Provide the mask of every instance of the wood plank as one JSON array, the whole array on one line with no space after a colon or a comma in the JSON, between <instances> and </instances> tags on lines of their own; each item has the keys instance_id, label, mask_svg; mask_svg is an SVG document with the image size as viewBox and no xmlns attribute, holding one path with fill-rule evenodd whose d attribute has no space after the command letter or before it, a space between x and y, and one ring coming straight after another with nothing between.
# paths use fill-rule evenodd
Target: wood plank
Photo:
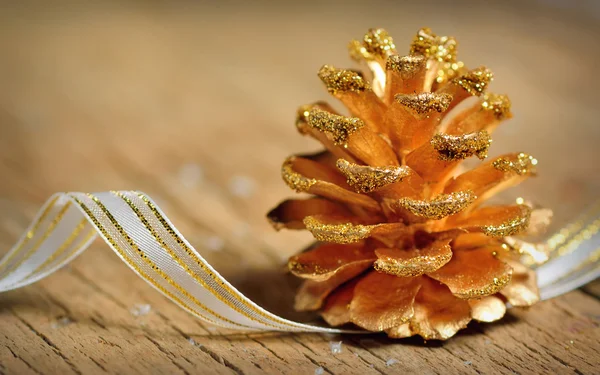
<instances>
[{"instance_id":1,"label":"wood plank","mask_svg":"<svg viewBox=\"0 0 600 375\"><path fill-rule=\"evenodd\" d=\"M471 65L488 64L497 75L493 90L511 95L517 117L494 135L493 155L515 148L529 151L541 160L539 177L506 196L524 195L556 210L554 230L560 227L596 197L600 182L600 164L571 162L596 158L596 123L600 113L595 101L595 86L588 84L600 56L593 48L600 31L597 21L580 12L512 1L492 5L464 0L456 2L425 2L393 5L385 0L348 4L340 17L337 4L174 4L89 2L85 5L37 2L4 4L0 17L0 44L4 52L0 67L0 245L7 250L27 226L40 204L55 191L99 191L111 189L139 189L153 196L177 226L220 272L262 307L291 319L310 321L316 316L291 311L294 290L299 281L284 273L284 260L311 242L309 233L273 231L263 215L282 198L292 195L278 176L282 160L290 154L318 150L318 144L297 134L292 120L297 105L328 97L314 73L323 62L347 66L346 43L374 25L388 27L401 51L424 21L442 33L455 34L462 43L460 57ZM600 363L600 303L596 283L526 310L513 310L498 324L475 324L445 343L425 342L421 339L391 340L382 335L350 335L243 333L215 328L190 316L138 278L99 240L84 255L54 275L31 286L0 295L0 374L193 374L197 373L242 374L320 373L329 374L457 373L476 374L597 373ZM148 304L151 311L141 317L131 313L137 304ZM565 123L574 124L566 146L563 133ZM331 344L342 341L342 353L332 354Z\"/></svg>"}]
</instances>

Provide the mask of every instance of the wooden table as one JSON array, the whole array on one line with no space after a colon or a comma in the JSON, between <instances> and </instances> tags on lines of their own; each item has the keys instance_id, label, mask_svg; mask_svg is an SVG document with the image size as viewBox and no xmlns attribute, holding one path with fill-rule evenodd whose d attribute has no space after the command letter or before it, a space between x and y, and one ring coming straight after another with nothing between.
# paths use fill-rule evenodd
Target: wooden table
<instances>
[{"instance_id":1,"label":"wooden table","mask_svg":"<svg viewBox=\"0 0 600 375\"><path fill-rule=\"evenodd\" d=\"M279 165L291 153L316 150L319 146L295 132L293 118L297 105L327 97L314 72L324 63L346 65L345 44L372 26L387 27L402 50L419 27L429 25L442 34L456 35L462 43L460 55L471 66L485 64L496 72L495 91L510 93L517 117L497 132L491 155L510 150L528 150L541 160L540 177L509 193L508 198L521 194L556 210L555 231L594 199L600 186L598 154L597 66L599 26L589 10L546 8L539 2L524 8L517 1L493 6L470 2L432 2L394 6L391 2L367 1L340 5L307 2L275 6L238 3L195 5L189 2L118 5L101 2L83 5L37 2L3 3L0 17L0 165L0 243L7 251L26 227L43 201L55 191L143 190L157 200L178 227L222 274L266 309L294 319L311 318L291 311L295 281L284 273L284 260L312 240L307 233L274 232L263 218L266 211L290 193L279 178ZM430 373L600 373L600 304L597 283L526 310L513 310L498 324L476 324L447 342L424 342L420 339L390 340L381 335L336 337L318 334L248 334L229 332L206 325L168 301L131 272L100 240L72 264L37 284L0 295L0 374L76 374L317 373L320 366L325 374ZM131 313L137 304L149 304L151 310L141 317ZM342 354L332 354L330 342L342 341ZM575 1L572 7L594 4Z\"/></svg>"}]
</instances>

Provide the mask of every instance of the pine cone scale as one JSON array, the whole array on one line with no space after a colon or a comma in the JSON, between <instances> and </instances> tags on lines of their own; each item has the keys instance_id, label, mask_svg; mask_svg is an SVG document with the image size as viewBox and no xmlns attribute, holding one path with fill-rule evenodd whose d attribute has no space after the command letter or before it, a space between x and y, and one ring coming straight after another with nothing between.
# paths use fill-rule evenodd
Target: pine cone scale
<instances>
[{"instance_id":1,"label":"pine cone scale","mask_svg":"<svg viewBox=\"0 0 600 375\"><path fill-rule=\"evenodd\" d=\"M471 250L454 251L452 258L445 266L428 275L446 285L455 296L462 299L468 299L479 298L494 294L498 292L510 282L512 275L512 268L502 261L496 258L492 253L489 248L485 247Z\"/></svg>"},{"instance_id":2,"label":"pine cone scale","mask_svg":"<svg viewBox=\"0 0 600 375\"><path fill-rule=\"evenodd\" d=\"M373 331L382 331L406 322L414 315L414 300L421 286L421 278L398 277L375 271L371 271L359 280L354 289L353 299L348 307L350 314L351 322L363 328Z\"/></svg>"},{"instance_id":3,"label":"pine cone scale","mask_svg":"<svg viewBox=\"0 0 600 375\"><path fill-rule=\"evenodd\" d=\"M431 242L427 247L417 249L415 248L409 250L394 248L379 248L374 251L377 258L374 264L374 269L380 272L402 277L414 277L436 271L450 261L452 257L452 250L450 246L451 239Z\"/></svg>"},{"instance_id":4,"label":"pine cone scale","mask_svg":"<svg viewBox=\"0 0 600 375\"><path fill-rule=\"evenodd\" d=\"M347 268L354 267L354 263L365 264L371 264L375 261L376 257L372 250L368 249L362 244L357 244L350 245L330 243L324 243L309 251L300 254L290 258L288 265L291 272L296 276L317 281L324 281Z\"/></svg>"}]
</instances>

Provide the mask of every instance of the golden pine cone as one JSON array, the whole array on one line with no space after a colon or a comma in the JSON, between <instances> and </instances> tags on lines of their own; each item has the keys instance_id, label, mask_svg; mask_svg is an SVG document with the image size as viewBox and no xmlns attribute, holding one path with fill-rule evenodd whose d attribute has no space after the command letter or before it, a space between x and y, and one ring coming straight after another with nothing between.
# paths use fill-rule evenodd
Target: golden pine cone
<instances>
[{"instance_id":1,"label":"golden pine cone","mask_svg":"<svg viewBox=\"0 0 600 375\"><path fill-rule=\"evenodd\" d=\"M316 154L289 157L282 166L282 178L293 190L314 195L306 199L287 199L267 215L275 228L308 229L319 242L306 251L291 258L288 265L294 275L306 279L297 294L295 307L299 310L318 310L329 324L335 326L351 323L371 331L384 331L391 337L421 336L427 339L448 339L473 319L486 322L498 320L506 313L506 302L513 306L528 306L540 300L534 272L521 262L525 253L537 260L544 257L544 249L513 236L527 232L530 221L543 222L548 220L548 211L534 210L519 199L515 205L480 207L491 196L534 174L537 160L524 153L507 154L466 171L458 169L464 159L473 155L484 160L491 142L490 134L501 121L510 118L510 103L507 96L485 93L493 75L485 66L469 71L456 58L456 41L450 37L439 37L424 27L414 39L408 56L398 56L392 39L384 29L370 29L361 41L352 41L349 46L351 57L368 68L365 73L323 65L318 74L330 93L344 104L353 117L342 116L323 101L299 108L296 124L299 131L320 141L327 150Z\"/></svg>"}]
</instances>

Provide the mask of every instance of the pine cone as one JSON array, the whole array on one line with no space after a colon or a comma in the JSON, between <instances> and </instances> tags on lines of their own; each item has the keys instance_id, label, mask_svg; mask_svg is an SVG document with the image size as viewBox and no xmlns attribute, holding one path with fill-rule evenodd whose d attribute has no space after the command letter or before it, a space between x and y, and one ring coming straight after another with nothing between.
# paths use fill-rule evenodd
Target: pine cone
<instances>
[{"instance_id":1,"label":"pine cone","mask_svg":"<svg viewBox=\"0 0 600 375\"><path fill-rule=\"evenodd\" d=\"M481 207L490 197L534 174L537 160L526 153L512 153L480 164L472 170L460 170L461 162L468 157L486 158L491 141L490 134L501 121L510 118L510 103L507 96L485 93L493 75L485 66L469 71L456 58L456 40L451 37L439 37L424 27L414 39L408 56L398 56L391 37L382 29L370 29L361 41L352 41L349 47L351 57L368 68L365 73L323 65L318 74L330 93L346 106L352 117L342 116L323 101L299 108L296 123L299 132L319 140L327 150L316 154L289 157L282 166L282 178L295 191L313 195L305 199L287 199L267 215L275 228L308 229L319 242L289 260L289 269L294 275L306 279L297 294L295 307L299 310L317 310L332 327L350 323L371 331L384 331L391 337L421 336L426 339L448 339L473 319L486 322L498 320L506 313L506 302L513 306L529 306L540 300L534 272L523 263L524 254L535 260L544 260L544 247L525 242L514 235L526 233L530 221L536 221L536 231L549 217L548 210L534 210L519 199L515 205Z\"/></svg>"}]
</instances>

